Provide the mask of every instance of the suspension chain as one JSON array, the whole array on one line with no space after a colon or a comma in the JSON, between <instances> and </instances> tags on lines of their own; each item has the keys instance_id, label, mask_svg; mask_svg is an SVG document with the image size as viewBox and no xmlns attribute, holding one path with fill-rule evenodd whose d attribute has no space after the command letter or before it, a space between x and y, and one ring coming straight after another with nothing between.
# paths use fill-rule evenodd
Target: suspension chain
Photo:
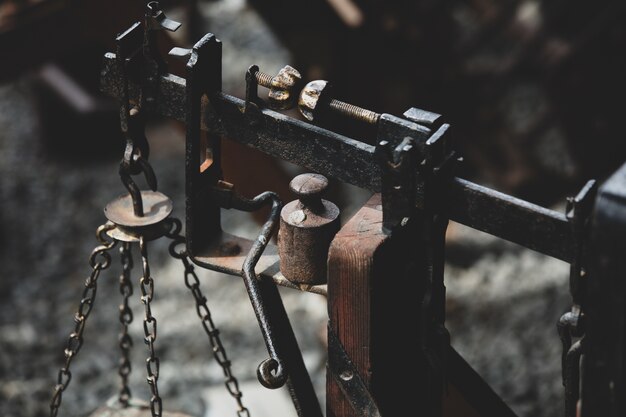
<instances>
[{"instance_id":1,"label":"suspension chain","mask_svg":"<svg viewBox=\"0 0 626 417\"><path fill-rule=\"evenodd\" d=\"M98 240L101 244L94 249L89 257L89 261L92 271L85 281L83 293L76 313L74 317L75 326L73 331L69 336L66 347L64 351L65 361L63 367L59 370L57 378L57 383L54 388L53 395L50 405L50 416L53 417L57 416L62 400L63 393L69 385L72 375L70 370L70 366L74 358L80 350L83 344L83 334L87 320L93 308L95 302L97 290L97 282L101 271L107 269L111 263L111 255L107 252L117 244L116 240L107 240L104 234L115 226L106 224L101 226L97 229L96 236Z\"/></svg>"},{"instance_id":2,"label":"suspension chain","mask_svg":"<svg viewBox=\"0 0 626 417\"><path fill-rule=\"evenodd\" d=\"M146 360L147 375L147 379L151 392L150 407L152 417L162 417L162 401L158 389L158 381L160 366L160 362L155 353L154 343L157 337L157 322L151 311L151 304L154 294L154 281L150 274L150 269L148 261L147 246L145 239L141 236L139 242L142 261L143 274L140 280L141 301L144 305L145 314L143 324L145 338L144 340L148 347L149 356Z\"/></svg>"},{"instance_id":3,"label":"suspension chain","mask_svg":"<svg viewBox=\"0 0 626 417\"><path fill-rule=\"evenodd\" d=\"M131 271L133 267L133 261L130 249L130 243L124 242L120 249L122 272L119 279L119 287L123 300L119 307L119 320L122 325L122 330L119 337L119 345L121 352L118 371L121 381L121 386L118 399L123 406L127 407L131 396L131 392L127 382L132 369L130 359L130 351L133 345L131 337L128 330L129 326L133 319L133 313L129 306L129 299L133 293L133 289L131 279Z\"/></svg>"},{"instance_id":4,"label":"suspension chain","mask_svg":"<svg viewBox=\"0 0 626 417\"><path fill-rule=\"evenodd\" d=\"M207 299L201 291L199 279L185 249L177 252L176 247L185 243L184 237L180 235L181 225L180 221L176 219L172 219L174 226L174 230L166 235L173 240L169 248L170 255L181 260L184 266L184 280L185 284L190 290L195 300L197 313L201 320L202 325L209 339L210 344L212 348L213 356L223 370L225 386L230 395L234 398L237 404L237 417L250 417L250 411L243 405L242 398L243 394L239 388L239 382L232 372L231 363L221 340L219 330L214 324L210 310L207 304Z\"/></svg>"}]
</instances>

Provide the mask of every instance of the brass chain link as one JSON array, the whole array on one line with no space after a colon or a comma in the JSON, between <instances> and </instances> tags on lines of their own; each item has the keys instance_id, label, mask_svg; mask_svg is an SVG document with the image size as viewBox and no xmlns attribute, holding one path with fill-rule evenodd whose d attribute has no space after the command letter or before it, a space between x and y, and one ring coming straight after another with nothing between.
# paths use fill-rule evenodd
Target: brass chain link
<instances>
[{"instance_id":1,"label":"brass chain link","mask_svg":"<svg viewBox=\"0 0 626 417\"><path fill-rule=\"evenodd\" d=\"M162 417L162 401L158 389L158 381L160 366L159 358L156 356L154 343L157 337L157 322L151 311L151 302L154 296L154 281L150 273L150 269L148 261L147 246L145 239L142 235L139 240L140 251L142 260L143 275L140 280L141 301L144 305L144 309L145 313L143 323L145 338L144 340L148 347L149 356L146 360L147 375L147 379L151 392L150 407L152 417Z\"/></svg>"},{"instance_id":2,"label":"brass chain link","mask_svg":"<svg viewBox=\"0 0 626 417\"><path fill-rule=\"evenodd\" d=\"M129 242L124 242L120 249L122 272L119 278L119 287L123 300L119 307L119 320L122 325L122 330L119 337L119 344L121 355L118 371L121 381L121 386L118 399L122 405L127 406L131 397L131 392L128 383L129 378L132 368L130 360L130 351L133 345L132 339L129 333L129 326L133 319L133 313L129 306L129 299L133 293L133 289L131 279L131 271L133 267L133 261Z\"/></svg>"},{"instance_id":3,"label":"brass chain link","mask_svg":"<svg viewBox=\"0 0 626 417\"><path fill-rule=\"evenodd\" d=\"M65 361L63 367L59 370L56 384L53 391L53 396L50 403L50 417L56 417L62 401L63 393L70 383L72 375L70 370L70 366L74 358L80 350L83 344L83 334L87 320L93 308L95 302L97 290L97 282L101 271L107 269L111 263L111 255L107 252L117 244L116 240L107 240L105 236L106 232L115 226L107 224L101 226L97 229L96 236L98 240L101 244L94 249L89 257L89 261L92 271L85 281L83 293L76 313L74 317L75 326L74 331L70 334L64 351Z\"/></svg>"},{"instance_id":4,"label":"brass chain link","mask_svg":"<svg viewBox=\"0 0 626 417\"><path fill-rule=\"evenodd\" d=\"M243 394L240 389L238 379L232 374L231 362L228 358L226 351L221 340L219 330L214 324L210 310L207 304L207 299L203 294L200 288L200 282L192 264L185 249L177 252L176 247L185 243L184 237L180 235L181 225L180 221L176 219L172 219L174 230L166 235L173 240L169 248L170 255L177 259L181 260L184 266L184 280L185 284L190 290L196 302L196 311L201 320L202 325L209 339L214 357L222 369L225 378L224 383L228 392L235 400L237 404L237 417L250 417L250 411L243 405L242 398Z\"/></svg>"}]
</instances>

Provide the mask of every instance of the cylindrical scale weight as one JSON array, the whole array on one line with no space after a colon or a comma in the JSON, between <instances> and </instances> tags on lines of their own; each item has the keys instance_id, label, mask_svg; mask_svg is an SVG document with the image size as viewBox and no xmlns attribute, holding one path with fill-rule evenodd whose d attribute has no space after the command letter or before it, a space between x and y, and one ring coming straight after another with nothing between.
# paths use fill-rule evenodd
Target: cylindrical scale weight
<instances>
[{"instance_id":1,"label":"cylindrical scale weight","mask_svg":"<svg viewBox=\"0 0 626 417\"><path fill-rule=\"evenodd\" d=\"M285 205L281 212L281 219L278 240L281 273L290 281L298 285L315 285L327 283L327 259L330 243L339 229L339 210L337 206L329 201L321 199L321 195L328 186L327 178L318 174L303 174L294 178L290 183L290 189L300 198Z\"/></svg>"}]
</instances>

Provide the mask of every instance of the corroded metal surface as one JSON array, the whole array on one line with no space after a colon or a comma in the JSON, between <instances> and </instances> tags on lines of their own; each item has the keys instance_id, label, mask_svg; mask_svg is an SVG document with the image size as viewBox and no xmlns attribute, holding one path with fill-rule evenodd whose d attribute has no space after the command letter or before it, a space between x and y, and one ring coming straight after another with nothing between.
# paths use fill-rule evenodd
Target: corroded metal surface
<instances>
[{"instance_id":1,"label":"corroded metal surface","mask_svg":"<svg viewBox=\"0 0 626 417\"><path fill-rule=\"evenodd\" d=\"M347 117L362 121L371 124L376 124L381 116L380 114L333 98L331 94L332 90L332 86L326 80L316 80L310 82L304 87L299 96L298 105L301 114L309 121L317 121L323 117L324 113L330 110Z\"/></svg>"},{"instance_id":2,"label":"corroded metal surface","mask_svg":"<svg viewBox=\"0 0 626 417\"><path fill-rule=\"evenodd\" d=\"M341 181L376 192L381 191L381 172L375 153L375 147L367 144L264 108L258 110L259 120L253 125L242 111L245 107L245 101L219 92L211 101L202 103L204 118L201 129L222 135L273 156ZM449 186L446 207L450 219L568 262L573 259L573 237L565 215L456 177ZM168 73L161 78L157 110L159 114L185 122L185 80ZM421 153L430 134L431 129L406 119L383 113L378 122L379 136L402 138L409 136L416 139L416 145ZM100 86L104 92L114 97L122 97L120 74L114 54L106 53ZM133 84L130 88L131 97L138 98L138 87ZM545 230L546 235L539 234L536 230ZM421 197L419 189L417 193L418 205Z\"/></svg>"},{"instance_id":3,"label":"corroded metal surface","mask_svg":"<svg viewBox=\"0 0 626 417\"><path fill-rule=\"evenodd\" d=\"M222 232L221 235L216 237L208 248L196 254L194 262L205 267L209 265L215 270L229 275L240 276L243 263L245 257L253 244L250 240ZM256 267L257 275L263 278L270 278L278 285L289 288L318 294L326 296L327 291L326 285L297 285L287 280L281 272L279 266L278 248L270 242L267 246Z\"/></svg>"},{"instance_id":4,"label":"corroded metal surface","mask_svg":"<svg viewBox=\"0 0 626 417\"><path fill-rule=\"evenodd\" d=\"M133 202L131 196L127 194L121 196L111 202L105 207L104 212L105 216L112 222L118 225L129 227L142 227L156 224L168 217L172 210L173 206L172 201L162 193L153 191L142 191L141 195L144 206L144 216L136 216L133 210Z\"/></svg>"},{"instance_id":5,"label":"corroded metal surface","mask_svg":"<svg viewBox=\"0 0 626 417\"><path fill-rule=\"evenodd\" d=\"M280 227L278 237L281 270L287 279L298 285L303 284L309 285L324 284L326 280L328 248L334 236L339 229L339 210L336 205L320 197L328 185L328 181L324 176L317 174L303 174L294 178L290 184L290 188L300 199L287 203L281 212Z\"/></svg>"},{"instance_id":6,"label":"corroded metal surface","mask_svg":"<svg viewBox=\"0 0 626 417\"><path fill-rule=\"evenodd\" d=\"M321 110L323 110L325 105L327 105L330 99L327 95L328 91L330 88L328 81L322 80L316 80L308 83L299 95L298 106L300 112L307 120L312 121L316 120Z\"/></svg>"},{"instance_id":7,"label":"corroded metal surface","mask_svg":"<svg viewBox=\"0 0 626 417\"><path fill-rule=\"evenodd\" d=\"M259 85L269 89L268 95L270 104L272 108L285 110L293 107L298 96L297 89L302 80L301 74L297 70L287 64L273 77L268 74L259 71L255 73L256 79Z\"/></svg>"}]
</instances>

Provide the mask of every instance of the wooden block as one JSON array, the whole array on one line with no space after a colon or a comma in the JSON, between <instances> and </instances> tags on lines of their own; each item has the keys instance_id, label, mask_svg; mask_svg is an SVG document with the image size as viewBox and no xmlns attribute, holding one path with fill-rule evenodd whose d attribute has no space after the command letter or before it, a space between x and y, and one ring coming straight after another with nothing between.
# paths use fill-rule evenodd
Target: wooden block
<instances>
[{"instance_id":1,"label":"wooden block","mask_svg":"<svg viewBox=\"0 0 626 417\"><path fill-rule=\"evenodd\" d=\"M392 236L382 232L382 211L380 195L376 194L366 204L337 234L331 246L328 261L328 307L330 328L337 336L365 384L372 394L377 403L382 415L395 416L413 410L423 397L430 392L424 387L421 375L425 374L425 362L420 352L419 337L419 314L422 289L416 267L416 235L415 230L402 231ZM327 417L361 417L354 411L332 375L327 375Z\"/></svg>"}]
</instances>

